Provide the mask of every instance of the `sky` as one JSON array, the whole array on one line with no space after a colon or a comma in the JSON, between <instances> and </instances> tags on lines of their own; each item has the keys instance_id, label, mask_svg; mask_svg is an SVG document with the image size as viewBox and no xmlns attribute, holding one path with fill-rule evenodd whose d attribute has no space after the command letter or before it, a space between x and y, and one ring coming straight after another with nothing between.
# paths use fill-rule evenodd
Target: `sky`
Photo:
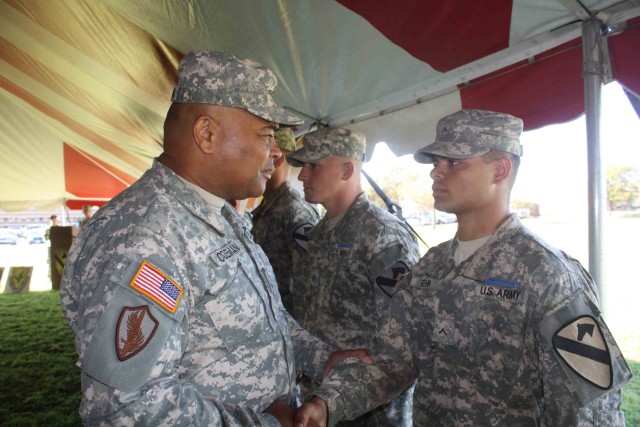
<instances>
[{"instance_id":1,"label":"sky","mask_svg":"<svg viewBox=\"0 0 640 427\"><path fill-rule=\"evenodd\" d=\"M576 120L531 131L524 132L521 137L524 153L515 186L512 193L512 200L523 200L540 204L541 215L560 216L568 216L578 212L587 212L587 150L585 117L583 115ZM612 164L632 166L640 169L640 121L619 84L614 82L602 87L601 143L604 164ZM365 170L374 178L381 176L395 164L400 164L407 168L416 168L427 177L431 166L416 164L411 155L396 157L383 142L376 146L370 161L365 164Z\"/></svg>"}]
</instances>

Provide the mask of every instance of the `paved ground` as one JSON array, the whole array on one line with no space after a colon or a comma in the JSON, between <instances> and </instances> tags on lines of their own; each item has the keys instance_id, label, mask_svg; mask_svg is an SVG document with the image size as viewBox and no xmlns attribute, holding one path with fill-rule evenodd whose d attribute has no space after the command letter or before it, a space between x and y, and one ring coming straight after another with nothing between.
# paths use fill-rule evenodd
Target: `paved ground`
<instances>
[{"instance_id":1,"label":"paved ground","mask_svg":"<svg viewBox=\"0 0 640 427\"><path fill-rule=\"evenodd\" d=\"M611 217L606 224L604 283L606 305L605 310L605 318L626 357L632 360L640 361L640 333L635 316L638 311L640 296L640 281L633 272L634 267L639 261L638 250L633 247L640 239L640 218L629 218ZM548 241L566 252L588 266L588 230L586 221L566 220L540 217L525 219L525 224ZM14 245L0 245L0 268L4 266L4 273L0 281L0 292L4 292L10 266L34 266L29 290L34 291L51 289L47 266L47 244L23 244ZM432 246L449 239L455 234L456 224L447 224L434 227L415 227L420 235Z\"/></svg>"}]
</instances>

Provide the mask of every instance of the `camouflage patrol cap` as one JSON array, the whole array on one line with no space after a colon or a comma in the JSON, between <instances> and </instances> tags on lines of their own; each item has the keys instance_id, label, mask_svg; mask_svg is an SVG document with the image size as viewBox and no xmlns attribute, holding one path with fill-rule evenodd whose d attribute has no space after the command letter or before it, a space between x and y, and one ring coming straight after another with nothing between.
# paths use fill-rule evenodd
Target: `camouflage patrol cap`
<instances>
[{"instance_id":1,"label":"camouflage patrol cap","mask_svg":"<svg viewBox=\"0 0 640 427\"><path fill-rule=\"evenodd\" d=\"M365 161L366 141L365 136L357 132L342 128L326 128L309 133L303 137L303 147L287 156L287 162L296 167L301 167L305 163L314 163L329 157L334 156L346 157L361 161Z\"/></svg>"},{"instance_id":2,"label":"camouflage patrol cap","mask_svg":"<svg viewBox=\"0 0 640 427\"><path fill-rule=\"evenodd\" d=\"M277 144L280 149L286 151L291 152L295 151L296 147L296 142L294 134L291 128L285 127L286 128L281 128L276 131L274 135Z\"/></svg>"},{"instance_id":3,"label":"camouflage patrol cap","mask_svg":"<svg viewBox=\"0 0 640 427\"><path fill-rule=\"evenodd\" d=\"M271 122L292 125L304 123L300 118L277 106L271 95L277 84L277 80L272 71L249 59L241 59L228 53L212 51L192 51L181 60L178 71L179 75L179 81L171 97L172 102L181 103L195 103L219 105L240 108Z\"/></svg>"},{"instance_id":4,"label":"camouflage patrol cap","mask_svg":"<svg viewBox=\"0 0 640 427\"><path fill-rule=\"evenodd\" d=\"M482 110L466 109L449 115L439 120L436 130L436 138L434 142L418 150L414 155L414 160L421 163L432 163L434 156L455 159L466 159L476 157L485 154L491 149L510 153L522 157L523 149L519 141L523 126L522 120L508 114Z\"/></svg>"}]
</instances>

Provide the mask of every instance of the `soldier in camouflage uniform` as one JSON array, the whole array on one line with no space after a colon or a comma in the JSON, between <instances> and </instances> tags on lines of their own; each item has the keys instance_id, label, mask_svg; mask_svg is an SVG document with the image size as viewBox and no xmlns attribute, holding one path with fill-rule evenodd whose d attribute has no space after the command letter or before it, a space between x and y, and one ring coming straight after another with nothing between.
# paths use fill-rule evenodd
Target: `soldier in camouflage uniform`
<instances>
[{"instance_id":1,"label":"soldier in camouflage uniform","mask_svg":"<svg viewBox=\"0 0 640 427\"><path fill-rule=\"evenodd\" d=\"M272 138L278 123L295 124L300 120L275 105L271 96L276 83L273 73L256 63L219 52L199 51L186 54L179 67L179 79L165 123L164 151L140 179L100 209L82 229L70 253L64 273L61 294L63 312L75 334L83 396L80 413L85 425L274 426L293 423L297 367L320 374L330 348L304 332L282 307L273 272L263 251L253 242L246 224L226 200L260 196L273 168L273 162L281 156Z\"/></svg>"},{"instance_id":2,"label":"soldier in camouflage uniform","mask_svg":"<svg viewBox=\"0 0 640 427\"><path fill-rule=\"evenodd\" d=\"M292 287L292 280L291 275L294 268L306 252L307 242L306 233L319 221L320 217L318 210L315 206L306 202L301 194L289 182L291 167L285 160L285 156L295 151L295 140L293 132L290 128L281 128L275 134L275 139L283 155L274 164L275 169L267 183L262 202L252 213L253 226L251 230L255 240L263 249L272 265L284 307L292 314L295 291Z\"/></svg>"},{"instance_id":3,"label":"soldier in camouflage uniform","mask_svg":"<svg viewBox=\"0 0 640 427\"><path fill-rule=\"evenodd\" d=\"M302 183L307 202L322 204L327 210L326 216L309 232L307 253L294 277L295 290L301 292L301 298L294 301L294 316L306 330L329 343L343 349L369 346L382 325L383 314L387 311L394 285L419 259L419 250L416 240L406 225L391 214L370 202L363 193L360 180L366 145L365 136L342 128L327 128L310 133L304 137L304 146L287 157L287 161L295 166L303 166L298 178ZM364 416L352 425L385 425L400 426L410 424L412 388L391 404Z\"/></svg>"},{"instance_id":4,"label":"soldier in camouflage uniform","mask_svg":"<svg viewBox=\"0 0 640 427\"><path fill-rule=\"evenodd\" d=\"M331 418L351 416L397 389L403 374L409 382L411 369L419 376L414 396L414 421L417 426L538 426L619 426L624 425L620 389L632 375L598 309L597 289L589 275L576 260L545 242L522 225L517 216L509 213L509 199L522 152L519 139L523 121L510 115L480 110L463 110L439 120L435 142L419 150L414 156L417 162L432 163L433 191L436 209L457 214L458 230L455 238L431 249L396 288L388 319L375 349L369 349L377 365L337 368L318 394L328 400ZM318 410L324 407L308 405L304 411Z\"/></svg>"}]
</instances>

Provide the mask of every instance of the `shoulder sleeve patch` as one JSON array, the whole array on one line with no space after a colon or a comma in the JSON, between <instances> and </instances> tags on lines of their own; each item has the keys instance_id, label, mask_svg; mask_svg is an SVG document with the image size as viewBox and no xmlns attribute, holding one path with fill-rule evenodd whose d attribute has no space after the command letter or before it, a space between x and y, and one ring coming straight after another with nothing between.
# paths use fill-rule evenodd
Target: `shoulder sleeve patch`
<instances>
[{"instance_id":1,"label":"shoulder sleeve patch","mask_svg":"<svg viewBox=\"0 0 640 427\"><path fill-rule=\"evenodd\" d=\"M171 313L175 313L177 309L179 301L183 294L183 289L170 279L158 269L144 260L141 265L130 284L131 287L150 298L162 307Z\"/></svg>"},{"instance_id":2,"label":"shoulder sleeve patch","mask_svg":"<svg viewBox=\"0 0 640 427\"><path fill-rule=\"evenodd\" d=\"M397 261L392 265L388 268L380 273L375 279L376 283L383 292L389 296L391 296L393 292L395 286L410 270L406 263L402 261Z\"/></svg>"},{"instance_id":3,"label":"shoulder sleeve patch","mask_svg":"<svg viewBox=\"0 0 640 427\"><path fill-rule=\"evenodd\" d=\"M591 299L586 290L580 289L563 302L561 306L557 305L543 317L536 327L541 350L549 356L542 359L542 369L549 373L550 393L551 399L560 398L559 394L555 396L552 394L562 392L567 400L576 399L572 404L582 407L614 390L617 390L630 381L633 375L605 322L600 315L596 302ZM566 394L566 382L572 383L575 391L572 397Z\"/></svg>"},{"instance_id":4,"label":"shoulder sleeve patch","mask_svg":"<svg viewBox=\"0 0 640 427\"><path fill-rule=\"evenodd\" d=\"M311 224L307 223L299 226L294 229L293 234L293 238L295 243L302 249L306 251L308 247L308 238L307 234L314 226Z\"/></svg>"},{"instance_id":5,"label":"shoulder sleeve patch","mask_svg":"<svg viewBox=\"0 0 640 427\"><path fill-rule=\"evenodd\" d=\"M80 367L90 377L111 387L129 392L139 390L151 377L154 367L161 367L166 363L160 360L160 355L164 348L176 357L179 344L171 333L180 323L162 307L149 301L147 297L128 286L118 286L115 292L109 300L88 341L86 349L79 357Z\"/></svg>"},{"instance_id":6,"label":"shoulder sleeve patch","mask_svg":"<svg viewBox=\"0 0 640 427\"><path fill-rule=\"evenodd\" d=\"M123 307L117 322L115 342L118 359L122 361L129 359L142 351L152 339L158 327L159 322L152 314L147 305L135 307Z\"/></svg>"},{"instance_id":7,"label":"shoulder sleeve patch","mask_svg":"<svg viewBox=\"0 0 640 427\"><path fill-rule=\"evenodd\" d=\"M607 390L611 388L612 382L612 373L611 358L608 347L596 319L590 316L582 316L573 320L558 330L552 337L552 344L554 349L563 361L577 374L600 389Z\"/></svg>"}]
</instances>

